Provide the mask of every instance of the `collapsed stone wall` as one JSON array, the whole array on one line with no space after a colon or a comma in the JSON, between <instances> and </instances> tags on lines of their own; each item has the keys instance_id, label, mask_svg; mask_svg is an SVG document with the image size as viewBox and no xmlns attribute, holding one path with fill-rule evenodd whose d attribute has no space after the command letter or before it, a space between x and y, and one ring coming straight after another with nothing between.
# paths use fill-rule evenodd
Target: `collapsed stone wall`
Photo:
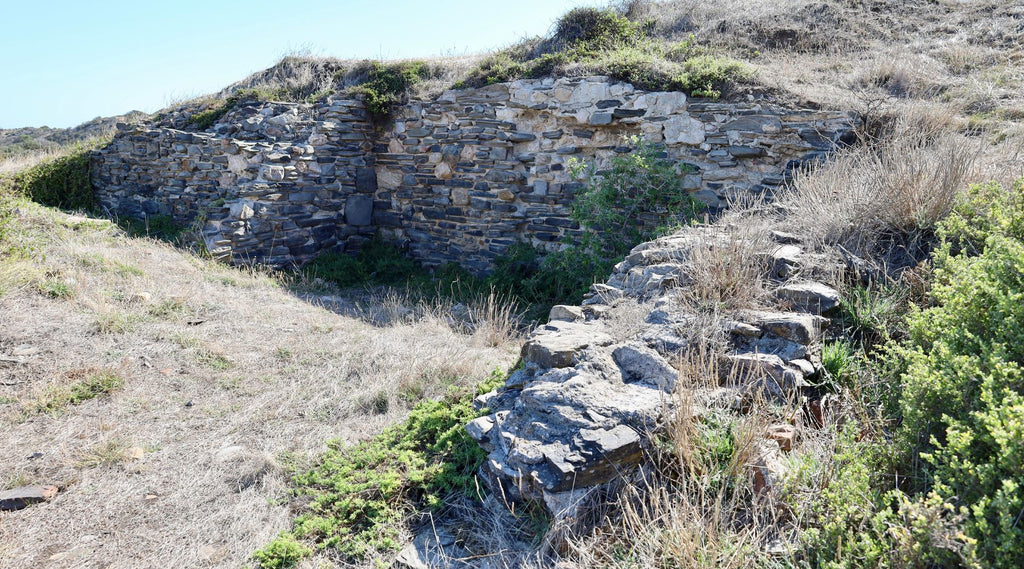
<instances>
[{"instance_id":1,"label":"collapsed stone wall","mask_svg":"<svg viewBox=\"0 0 1024 569\"><path fill-rule=\"evenodd\" d=\"M201 227L209 249L219 258L276 265L302 264L322 250L355 250L375 232L408 245L413 256L428 266L454 262L479 273L488 270L495 259L517 240L550 247L579 230L569 216L574 193L582 186L570 176L568 161L580 159L600 170L616 155L631 151L626 138L631 134L664 145L666 156L679 165L686 191L716 209L737 196L767 192L783 184L798 166L821 158L849 138L856 120L846 113L783 108L760 100L730 103L691 99L682 93L645 92L604 77L520 80L477 89L449 91L431 101L414 101L398 109L390 127L375 130L361 101L332 98L316 104L265 103L241 105L203 133L151 127L122 128L112 144L94 156L94 181L100 203L113 213L135 217L163 214Z\"/></svg>"}]
</instances>

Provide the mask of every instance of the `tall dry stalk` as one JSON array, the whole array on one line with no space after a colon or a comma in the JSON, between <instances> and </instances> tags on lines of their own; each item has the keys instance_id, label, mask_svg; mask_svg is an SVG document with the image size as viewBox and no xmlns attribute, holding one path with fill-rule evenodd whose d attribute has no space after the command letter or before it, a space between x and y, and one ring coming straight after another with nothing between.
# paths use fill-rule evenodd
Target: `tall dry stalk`
<instances>
[{"instance_id":1,"label":"tall dry stalk","mask_svg":"<svg viewBox=\"0 0 1024 569\"><path fill-rule=\"evenodd\" d=\"M906 236L928 230L951 209L956 199L972 179L980 149L979 142L963 135L937 130L936 122L923 117L910 115L899 117L891 134L871 144L855 147L839 153L826 164L812 171L799 172L790 188L779 193L778 202L792 212L787 221L814 244L822 248L838 245L862 257L882 255L891 237L898 235Z\"/></svg>"}]
</instances>

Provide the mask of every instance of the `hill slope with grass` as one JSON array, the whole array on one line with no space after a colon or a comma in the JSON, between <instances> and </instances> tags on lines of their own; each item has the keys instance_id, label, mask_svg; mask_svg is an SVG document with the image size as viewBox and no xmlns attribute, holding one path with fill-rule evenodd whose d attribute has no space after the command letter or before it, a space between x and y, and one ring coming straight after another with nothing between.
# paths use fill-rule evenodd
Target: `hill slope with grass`
<instances>
[{"instance_id":1,"label":"hill slope with grass","mask_svg":"<svg viewBox=\"0 0 1024 569\"><path fill-rule=\"evenodd\" d=\"M356 62L291 57L220 92L159 113L153 124L201 131L247 98L304 101L344 91L372 100L384 122L393 106L447 89L523 78L601 74L700 96L768 100L858 111L863 122L858 143L799 173L770 199L737 204L720 219L642 236L636 248L599 230L640 199L628 181L674 178L672 167L649 145L623 155L613 171L582 181L580 216L586 238L542 262L527 252L504 259L487 281L455 271L423 272L397 249L377 241L359 257L321 258L303 272L231 267L210 260L187 227L111 223L92 209L86 148L0 177L0 492L36 485L56 485L57 496L23 509L0 512L0 566L372 567L392 564L497 567L1020 567L1024 534L1024 425L1020 298L1024 291L1024 156L1021 151L1024 8L1007 2L791 0L776 2L669 0L570 11L546 36L459 61ZM582 494L541 489L554 468L603 483ZM560 303L549 322L526 335L527 305ZM671 199L653 206L664 213L683 205ZM607 392L643 395L614 400Z\"/></svg>"}]
</instances>

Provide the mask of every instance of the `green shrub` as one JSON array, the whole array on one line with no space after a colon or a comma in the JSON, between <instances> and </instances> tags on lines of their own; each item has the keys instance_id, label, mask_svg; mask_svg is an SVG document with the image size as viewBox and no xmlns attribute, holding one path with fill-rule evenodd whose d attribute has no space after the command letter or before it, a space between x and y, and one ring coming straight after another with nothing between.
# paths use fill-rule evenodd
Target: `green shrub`
<instances>
[{"instance_id":1,"label":"green shrub","mask_svg":"<svg viewBox=\"0 0 1024 569\"><path fill-rule=\"evenodd\" d=\"M428 272L398 247L379 238L374 238L365 244L356 256L340 253L327 253L320 255L304 268L304 272L311 278L316 277L333 282L342 287L350 287L366 285L396 285L429 280Z\"/></svg>"},{"instance_id":2,"label":"green shrub","mask_svg":"<svg viewBox=\"0 0 1024 569\"><path fill-rule=\"evenodd\" d=\"M682 176L689 168L677 173L675 164L665 158L663 150L637 137L631 137L626 142L635 148L632 152L614 157L609 169L591 174L584 187L576 194L572 209L572 216L584 230L582 244L585 249L602 258L621 257L637 244L653 238L669 229L689 222L700 208L700 204L682 189ZM575 177L583 178L585 165L581 162L571 162L570 167Z\"/></svg>"},{"instance_id":3,"label":"green shrub","mask_svg":"<svg viewBox=\"0 0 1024 569\"><path fill-rule=\"evenodd\" d=\"M570 47L582 45L595 50L612 48L633 43L643 38L646 34L642 24L636 23L613 10L588 7L579 7L571 10L559 18L555 26L554 41L562 47Z\"/></svg>"},{"instance_id":4,"label":"green shrub","mask_svg":"<svg viewBox=\"0 0 1024 569\"><path fill-rule=\"evenodd\" d=\"M108 143L110 139L98 139L84 143L77 143L64 154L37 164L0 181L0 191L8 191L26 196L40 204L71 210L92 210L95 206L94 190L90 178L90 152Z\"/></svg>"},{"instance_id":5,"label":"green shrub","mask_svg":"<svg viewBox=\"0 0 1024 569\"><path fill-rule=\"evenodd\" d=\"M252 558L258 561L262 569L287 569L293 567L304 558L312 554L312 549L297 541L291 534L284 532L264 548L254 553Z\"/></svg>"},{"instance_id":6,"label":"green shrub","mask_svg":"<svg viewBox=\"0 0 1024 569\"><path fill-rule=\"evenodd\" d=\"M474 393L450 394L440 401L430 400L417 404L406 421L388 429L371 440L347 448L345 441L334 441L315 467L292 478L296 494L311 497L306 512L297 517L292 532L284 534L255 555L261 559L278 560L275 551L296 552L296 538L314 543L320 548L332 550L346 559L360 559L372 550L395 550L398 546L398 530L408 514L418 509L437 509L453 493L476 497L478 490L475 475L486 454L466 433L464 425L485 412L475 410L472 404ZM504 376L496 371L474 394L486 392L500 384ZM287 565L264 565L276 568Z\"/></svg>"},{"instance_id":7,"label":"green shrub","mask_svg":"<svg viewBox=\"0 0 1024 569\"><path fill-rule=\"evenodd\" d=\"M568 75L599 74L630 83L641 89L653 91L680 90L696 96L718 98L735 83L750 80L753 74L746 66L737 61L712 55L707 49L697 46L693 37L683 42L670 42L648 37L649 22L635 22L611 9L577 8L565 14L556 24L553 36L548 39L532 39L493 54L485 59L462 80L456 84L456 88L475 87L518 79Z\"/></svg>"},{"instance_id":8,"label":"green shrub","mask_svg":"<svg viewBox=\"0 0 1024 569\"><path fill-rule=\"evenodd\" d=\"M377 120L385 119L390 113L394 106L404 101L409 88L428 76L427 66L422 62L416 61L385 64L378 62L373 62L366 82L353 88L351 92L364 94L367 108L373 118Z\"/></svg>"},{"instance_id":9,"label":"green shrub","mask_svg":"<svg viewBox=\"0 0 1024 569\"><path fill-rule=\"evenodd\" d=\"M862 439L858 424L851 422L841 432L819 496L811 505L808 522L803 538L807 546L806 557L811 567L826 569L934 567L956 567L968 561L973 543L961 535L958 526L960 520L945 501L934 495L912 498L892 486L893 477L882 474L893 459L886 445Z\"/></svg>"},{"instance_id":10,"label":"green shrub","mask_svg":"<svg viewBox=\"0 0 1024 569\"><path fill-rule=\"evenodd\" d=\"M973 188L968 195L937 228L944 241L933 256L934 271L928 308L912 310L908 318L909 340L891 347L891 358L900 363L902 426L899 433L909 452L911 465L919 465L925 484L918 488L923 492L930 490L939 501L955 504L968 536L976 541L976 557L986 567L1024 567L1024 525L1021 521L1024 504L1024 370L1024 211L1019 197L1024 181L1019 181L1009 193L992 184Z\"/></svg>"}]
</instances>

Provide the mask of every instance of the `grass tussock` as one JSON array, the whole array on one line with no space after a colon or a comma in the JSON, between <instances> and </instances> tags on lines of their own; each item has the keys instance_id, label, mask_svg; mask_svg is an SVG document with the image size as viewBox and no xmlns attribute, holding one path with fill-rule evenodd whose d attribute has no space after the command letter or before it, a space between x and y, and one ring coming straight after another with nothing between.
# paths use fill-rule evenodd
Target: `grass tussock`
<instances>
[{"instance_id":1,"label":"grass tussock","mask_svg":"<svg viewBox=\"0 0 1024 569\"><path fill-rule=\"evenodd\" d=\"M78 370L65 375L65 382L52 385L28 405L30 411L40 413L53 413L63 411L71 407L110 393L122 387L124 383L123 379L117 372L110 370Z\"/></svg>"},{"instance_id":2,"label":"grass tussock","mask_svg":"<svg viewBox=\"0 0 1024 569\"><path fill-rule=\"evenodd\" d=\"M778 202L798 213L789 218L811 240L823 247L840 247L860 258L888 258L887 262L907 266L920 257L921 240L926 240L938 221L950 212L957 198L976 174L975 167L980 155L981 147L978 141L933 125L932 120L919 120L905 116L897 118L895 127L869 144L837 154L833 159L812 171L799 173L790 188L778 196Z\"/></svg>"}]
</instances>

